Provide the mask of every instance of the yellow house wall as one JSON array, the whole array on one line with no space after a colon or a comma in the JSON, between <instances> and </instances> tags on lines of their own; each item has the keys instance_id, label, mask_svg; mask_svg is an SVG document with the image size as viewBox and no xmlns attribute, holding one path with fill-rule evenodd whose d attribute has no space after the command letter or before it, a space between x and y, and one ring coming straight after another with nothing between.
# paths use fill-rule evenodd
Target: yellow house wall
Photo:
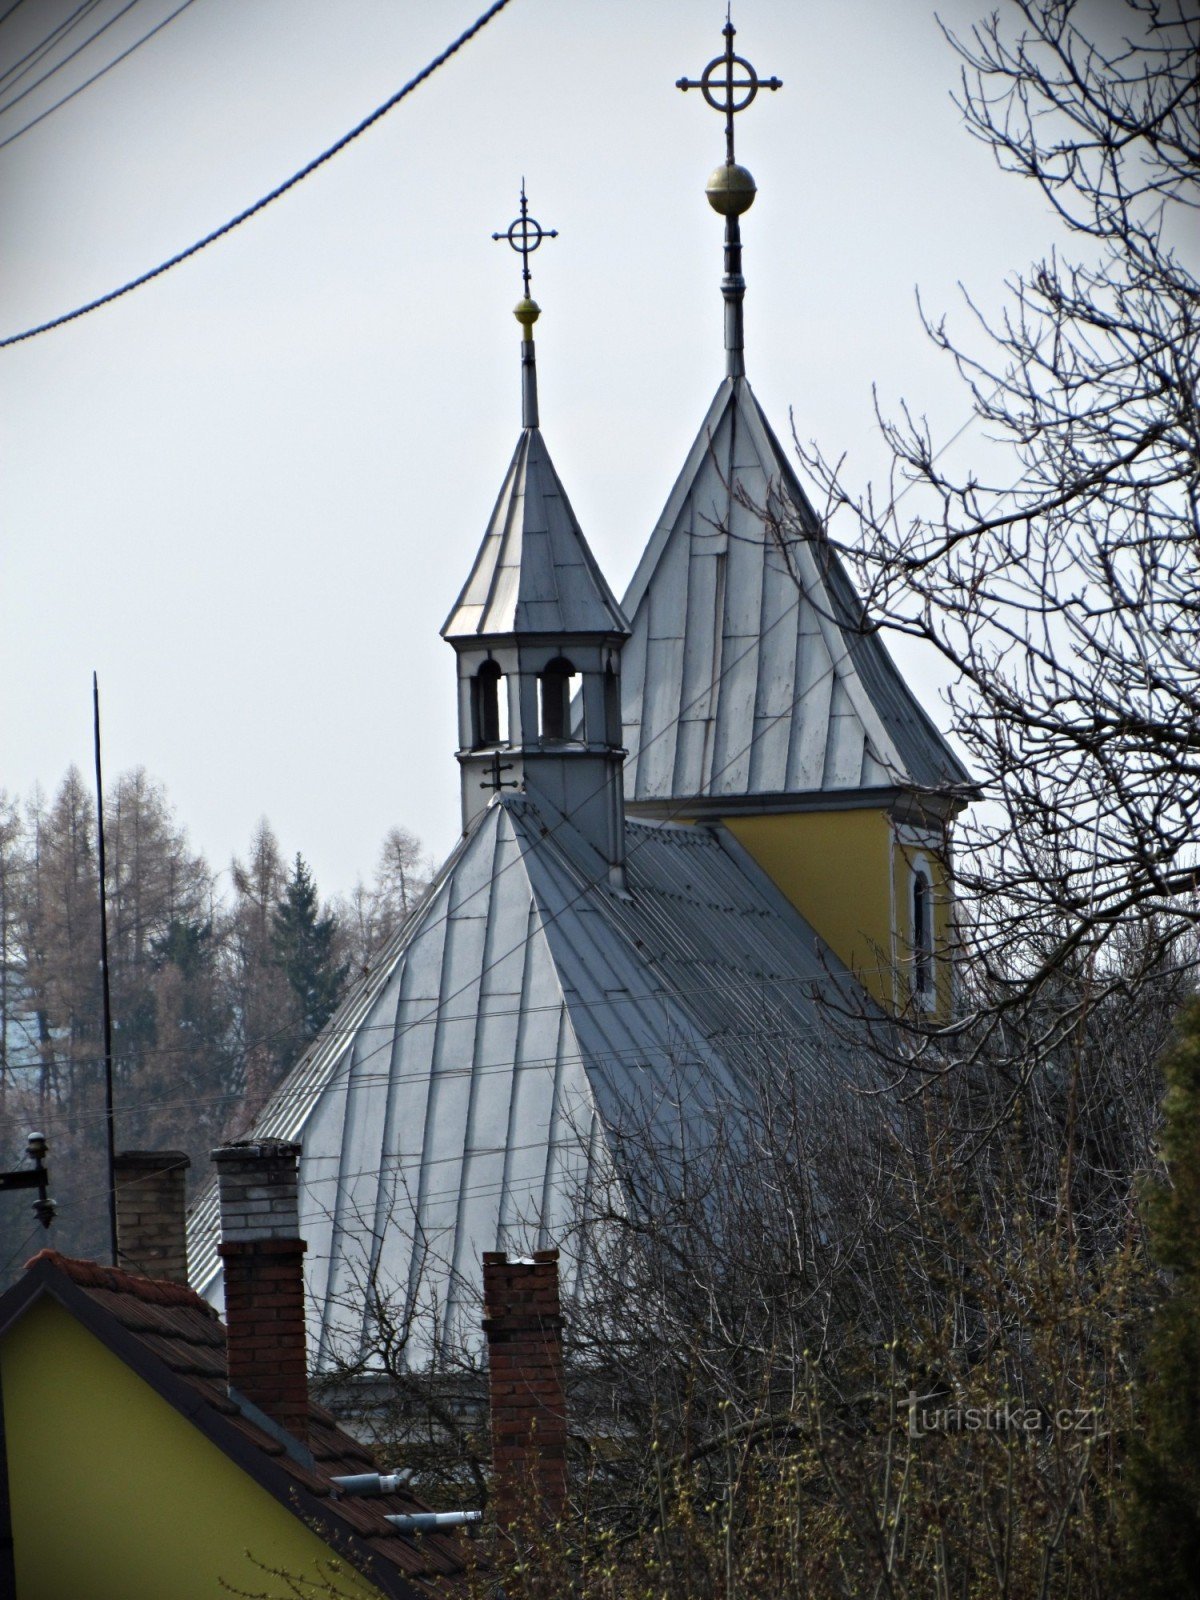
<instances>
[{"instance_id":1,"label":"yellow house wall","mask_svg":"<svg viewBox=\"0 0 1200 1600\"><path fill-rule=\"evenodd\" d=\"M0 1357L18 1596L24 1600L214 1600L226 1592L219 1580L253 1593L291 1592L248 1558L315 1579L335 1559L328 1546L226 1456L57 1304L46 1299L33 1306L0 1342ZM341 1581L347 1594L380 1600L379 1590L345 1569Z\"/></svg>"},{"instance_id":2,"label":"yellow house wall","mask_svg":"<svg viewBox=\"0 0 1200 1600\"><path fill-rule=\"evenodd\" d=\"M909 998L907 974L912 946L910 873L915 850L899 842L887 811L867 808L727 817L722 822L878 1002L891 1009ZM934 851L923 852L932 882L935 950L947 951L950 913L943 863ZM948 1006L950 977L948 962L938 961L935 971L937 1009Z\"/></svg>"}]
</instances>

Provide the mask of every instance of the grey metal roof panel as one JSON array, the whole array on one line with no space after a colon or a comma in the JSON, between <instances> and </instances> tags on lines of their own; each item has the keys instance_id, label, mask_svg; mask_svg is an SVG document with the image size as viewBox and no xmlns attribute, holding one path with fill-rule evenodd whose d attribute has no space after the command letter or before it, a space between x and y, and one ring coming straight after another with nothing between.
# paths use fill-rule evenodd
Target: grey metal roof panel
<instances>
[{"instance_id":1,"label":"grey metal roof panel","mask_svg":"<svg viewBox=\"0 0 1200 1600\"><path fill-rule=\"evenodd\" d=\"M538 429L523 430L472 570L441 632L447 639L520 633L577 633L628 634L628 624L586 542Z\"/></svg>"},{"instance_id":2,"label":"grey metal roof panel","mask_svg":"<svg viewBox=\"0 0 1200 1600\"><path fill-rule=\"evenodd\" d=\"M746 379L726 379L719 388L624 599L633 630L622 661L628 802L815 791L836 796L869 784L944 791L969 785L970 777L899 675L879 634L862 631L863 607ZM782 543L760 513L783 498L796 534Z\"/></svg>"},{"instance_id":3,"label":"grey metal roof panel","mask_svg":"<svg viewBox=\"0 0 1200 1600\"><path fill-rule=\"evenodd\" d=\"M517 793L494 800L373 978L349 998L258 1118L254 1131L301 1141L301 1228L307 1240L313 1350L319 1368L359 1349L368 1280L390 1285L419 1326L413 1359L426 1339L476 1335L480 1251L534 1246L569 1230L583 1189L611 1178L608 1133L647 1117L665 1134L736 1102L749 1057L785 1047L815 1097L835 1089L845 1052L824 1036L817 995L854 982L783 897L722 829L634 822L627 829L629 897L611 894L595 851L569 823ZM221 1296L215 1194L198 1205L191 1227L191 1280L216 1302Z\"/></svg>"}]
</instances>

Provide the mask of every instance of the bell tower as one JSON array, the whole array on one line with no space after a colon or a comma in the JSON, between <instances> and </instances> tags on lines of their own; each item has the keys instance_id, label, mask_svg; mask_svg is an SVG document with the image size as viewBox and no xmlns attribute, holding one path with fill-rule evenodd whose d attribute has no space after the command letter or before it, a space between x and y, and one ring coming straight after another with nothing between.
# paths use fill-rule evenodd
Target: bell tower
<instances>
[{"instance_id":1,"label":"bell tower","mask_svg":"<svg viewBox=\"0 0 1200 1600\"><path fill-rule=\"evenodd\" d=\"M551 460L539 426L533 327L541 311L530 295L529 256L545 238L557 236L530 218L523 183L519 216L499 238L521 253L524 295L513 312L521 326L522 431L472 570L441 633L456 652L463 829L467 833L498 791L521 789L565 818L602 856L611 886L624 885L623 745L621 715L621 652L629 626L590 551Z\"/></svg>"}]
</instances>

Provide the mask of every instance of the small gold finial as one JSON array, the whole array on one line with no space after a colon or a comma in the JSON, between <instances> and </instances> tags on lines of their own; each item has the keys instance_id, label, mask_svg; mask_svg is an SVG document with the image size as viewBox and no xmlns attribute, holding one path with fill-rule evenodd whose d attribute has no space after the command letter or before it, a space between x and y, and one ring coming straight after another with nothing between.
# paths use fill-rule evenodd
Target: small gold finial
<instances>
[{"instance_id":1,"label":"small gold finial","mask_svg":"<svg viewBox=\"0 0 1200 1600\"><path fill-rule=\"evenodd\" d=\"M716 168L707 181L705 191L708 202L714 211L725 216L737 216L747 212L756 197L756 184L751 174L744 166L727 162Z\"/></svg>"},{"instance_id":2,"label":"small gold finial","mask_svg":"<svg viewBox=\"0 0 1200 1600\"><path fill-rule=\"evenodd\" d=\"M533 327L540 315L540 307L532 298L527 295L515 306L513 315L522 326L524 331L523 338L530 342L533 337Z\"/></svg>"}]
</instances>

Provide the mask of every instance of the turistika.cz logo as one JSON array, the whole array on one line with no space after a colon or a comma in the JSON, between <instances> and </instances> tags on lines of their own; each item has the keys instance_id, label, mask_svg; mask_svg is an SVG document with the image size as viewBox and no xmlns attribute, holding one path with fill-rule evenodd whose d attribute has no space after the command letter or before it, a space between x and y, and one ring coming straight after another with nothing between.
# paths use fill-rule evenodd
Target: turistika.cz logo
<instances>
[{"instance_id":1,"label":"turistika.cz logo","mask_svg":"<svg viewBox=\"0 0 1200 1600\"><path fill-rule=\"evenodd\" d=\"M1098 1432L1099 1412L1095 1407L1061 1407L1054 1410L1008 1401L996 1405L968 1406L953 1404L930 1405L933 1396L920 1396L910 1389L908 1403L908 1432L910 1437L919 1438L932 1433L980 1432L987 1433L1064 1433L1087 1434Z\"/></svg>"}]
</instances>

